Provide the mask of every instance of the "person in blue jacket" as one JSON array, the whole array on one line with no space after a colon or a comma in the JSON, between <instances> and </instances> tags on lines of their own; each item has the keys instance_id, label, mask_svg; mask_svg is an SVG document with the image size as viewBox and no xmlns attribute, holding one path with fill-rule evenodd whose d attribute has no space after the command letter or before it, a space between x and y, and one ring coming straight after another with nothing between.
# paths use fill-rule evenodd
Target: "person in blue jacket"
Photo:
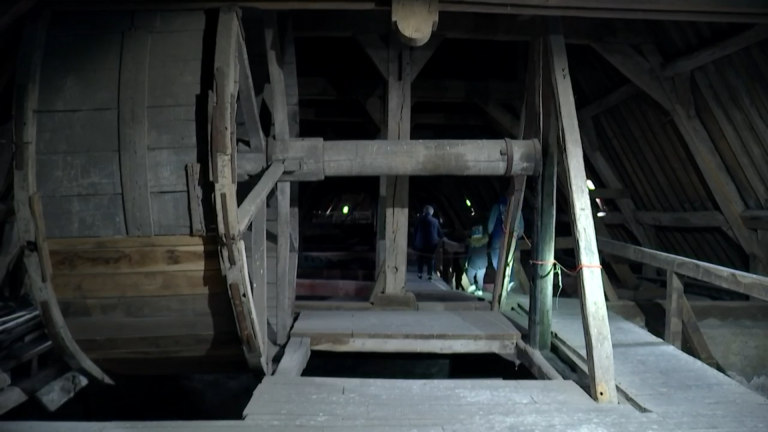
<instances>
[{"instance_id":1,"label":"person in blue jacket","mask_svg":"<svg viewBox=\"0 0 768 432\"><path fill-rule=\"evenodd\" d=\"M422 270L426 266L428 279L432 281L434 269L434 254L440 242L444 237L439 221L433 216L434 210L430 205L426 205L422 214L417 221L414 228L414 240L413 247L417 254L417 277L422 280Z\"/></svg>"},{"instance_id":2,"label":"person in blue jacket","mask_svg":"<svg viewBox=\"0 0 768 432\"><path fill-rule=\"evenodd\" d=\"M490 234L490 243L489 247L490 251L491 259L494 269L499 270L499 257L504 234L504 218L508 201L506 196L502 196L498 204L493 207L490 214L487 227ZM518 238L523 235L524 224L522 216L520 214L517 219L517 224ZM514 275L513 268L510 268L510 285L514 280ZM514 251L509 252L514 254Z\"/></svg>"}]
</instances>

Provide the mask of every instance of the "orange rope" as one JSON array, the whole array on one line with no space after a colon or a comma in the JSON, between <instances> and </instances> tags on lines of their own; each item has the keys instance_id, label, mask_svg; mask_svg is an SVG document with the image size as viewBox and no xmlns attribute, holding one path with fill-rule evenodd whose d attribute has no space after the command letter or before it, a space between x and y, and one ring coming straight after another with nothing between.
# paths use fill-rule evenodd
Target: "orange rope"
<instances>
[{"instance_id":1,"label":"orange rope","mask_svg":"<svg viewBox=\"0 0 768 432\"><path fill-rule=\"evenodd\" d=\"M599 264L583 264L579 265L576 269L572 270L567 269L558 262L554 260L550 261L539 261L531 260L530 263L537 265L557 265L561 269L567 273L571 275L575 275L583 269L586 268L595 268L602 269L602 266Z\"/></svg>"}]
</instances>

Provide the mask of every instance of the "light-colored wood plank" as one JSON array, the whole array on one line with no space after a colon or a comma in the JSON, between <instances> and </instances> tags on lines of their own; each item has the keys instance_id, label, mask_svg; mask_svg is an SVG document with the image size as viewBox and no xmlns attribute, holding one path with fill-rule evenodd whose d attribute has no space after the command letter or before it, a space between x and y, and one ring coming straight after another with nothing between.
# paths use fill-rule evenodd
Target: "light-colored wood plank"
<instances>
[{"instance_id":1,"label":"light-colored wood plank","mask_svg":"<svg viewBox=\"0 0 768 432\"><path fill-rule=\"evenodd\" d=\"M403 293L405 285L407 261L409 182L408 177L386 177L385 196L386 194L384 219L385 225L385 278L384 293L395 294ZM389 39L388 71L387 140L410 140L411 118L411 50L400 42L396 34L392 32Z\"/></svg>"},{"instance_id":2,"label":"light-colored wood plank","mask_svg":"<svg viewBox=\"0 0 768 432\"><path fill-rule=\"evenodd\" d=\"M551 20L550 34L547 39L550 50L550 59L558 108L561 132L564 140L564 163L568 177L568 185L571 197L571 210L573 231L577 240L576 255L580 270L580 294L587 347L587 363L589 368L591 396L598 402L613 404L618 403L614 376L613 351L610 341L610 333L600 271L600 263L589 197L586 182L583 152L567 59L565 45L559 20Z\"/></svg>"},{"instance_id":3,"label":"light-colored wood plank","mask_svg":"<svg viewBox=\"0 0 768 432\"><path fill-rule=\"evenodd\" d=\"M212 236L205 237L193 236L158 236L154 237L137 238L123 237L103 238L105 237L90 238L57 238L48 240L50 251L73 250L114 249L142 248L186 246L198 246L202 248L203 246L216 247L216 239Z\"/></svg>"},{"instance_id":4,"label":"light-colored wood plank","mask_svg":"<svg viewBox=\"0 0 768 432\"><path fill-rule=\"evenodd\" d=\"M150 34L143 30L134 30L124 33L120 77L119 123L120 145L120 170L122 182L122 193L125 213L126 231L129 236L152 236L153 230L148 173L147 144L147 100L148 62L150 46Z\"/></svg>"},{"instance_id":5,"label":"light-colored wood plank","mask_svg":"<svg viewBox=\"0 0 768 432\"><path fill-rule=\"evenodd\" d=\"M215 248L202 248L198 246L176 246L178 247L155 248L106 249L102 250L52 251L51 260L55 274L81 274L110 272L114 273L137 272L196 271L219 268L219 257Z\"/></svg>"},{"instance_id":6,"label":"light-colored wood plank","mask_svg":"<svg viewBox=\"0 0 768 432\"><path fill-rule=\"evenodd\" d=\"M682 349L683 305L684 292L682 283L677 275L672 271L667 271L667 283L666 290L667 299L665 325L664 337L665 341L679 349Z\"/></svg>"},{"instance_id":7,"label":"light-colored wood plank","mask_svg":"<svg viewBox=\"0 0 768 432\"><path fill-rule=\"evenodd\" d=\"M275 376L301 376L301 375L309 360L310 354L310 339L301 337L291 339L285 348L284 354L275 372Z\"/></svg>"},{"instance_id":8,"label":"light-colored wood plank","mask_svg":"<svg viewBox=\"0 0 768 432\"><path fill-rule=\"evenodd\" d=\"M88 384L88 379L78 372L72 371L47 384L47 385L35 393L35 397L49 412L53 412L70 399Z\"/></svg>"}]
</instances>

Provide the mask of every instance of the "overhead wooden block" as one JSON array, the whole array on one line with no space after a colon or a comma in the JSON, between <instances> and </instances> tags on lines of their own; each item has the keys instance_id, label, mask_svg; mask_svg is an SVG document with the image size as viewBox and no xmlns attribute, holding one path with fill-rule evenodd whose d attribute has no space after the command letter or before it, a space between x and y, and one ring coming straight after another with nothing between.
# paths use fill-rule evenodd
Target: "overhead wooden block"
<instances>
[{"instance_id":1,"label":"overhead wooden block","mask_svg":"<svg viewBox=\"0 0 768 432\"><path fill-rule=\"evenodd\" d=\"M375 309L400 310L417 310L418 304L415 295L409 291L403 294L389 294L377 293L371 298Z\"/></svg>"},{"instance_id":2,"label":"overhead wooden block","mask_svg":"<svg viewBox=\"0 0 768 432\"><path fill-rule=\"evenodd\" d=\"M392 19L394 27L397 29L401 40L408 45L416 47L424 45L429 40L432 33L437 28L439 7L438 0L392 0Z\"/></svg>"}]
</instances>

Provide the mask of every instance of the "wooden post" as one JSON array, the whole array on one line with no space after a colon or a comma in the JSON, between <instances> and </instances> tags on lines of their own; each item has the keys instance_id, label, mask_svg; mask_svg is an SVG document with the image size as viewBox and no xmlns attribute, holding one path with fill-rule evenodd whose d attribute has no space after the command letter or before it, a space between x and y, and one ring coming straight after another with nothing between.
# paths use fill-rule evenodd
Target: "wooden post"
<instances>
[{"instance_id":1,"label":"wooden post","mask_svg":"<svg viewBox=\"0 0 768 432\"><path fill-rule=\"evenodd\" d=\"M403 176L386 178L385 242L386 248L385 267L385 294L400 294L404 292L407 268L407 255L409 178ZM411 87L410 48L402 44L393 32L390 36L390 41L388 63L388 121L387 138L391 140L410 140L411 116Z\"/></svg>"},{"instance_id":2,"label":"wooden post","mask_svg":"<svg viewBox=\"0 0 768 432\"><path fill-rule=\"evenodd\" d=\"M499 252L498 262L500 268L496 269L497 270L491 304L492 310L496 311L500 310L501 305L500 303L502 291L506 290L505 281L507 280L508 268L507 255L514 252L518 234L518 229L517 218L521 217L520 212L522 205L526 182L527 177L522 175L513 177L508 194L508 203L504 217L504 232Z\"/></svg>"},{"instance_id":3,"label":"wooden post","mask_svg":"<svg viewBox=\"0 0 768 432\"><path fill-rule=\"evenodd\" d=\"M289 93L287 82L294 79L286 77L290 73L295 75L295 60L286 58L285 53L292 53L292 38L290 34L290 26L286 26L285 33L279 32L277 12L265 12L265 39L271 86L273 121L276 141L285 141L291 137L291 132L298 133L297 111L289 99L294 100L293 89ZM278 307L276 324L277 342L280 346L287 341L293 318L293 306L295 299L295 285L296 255L292 256L292 247L296 253L292 240L292 226L299 223L292 220L292 213L298 218L298 212L291 210L291 185L287 182L278 182L277 187L277 275L277 301ZM279 34L285 35L282 39Z\"/></svg>"},{"instance_id":4,"label":"wooden post","mask_svg":"<svg viewBox=\"0 0 768 432\"><path fill-rule=\"evenodd\" d=\"M546 154L541 177L541 195L538 203L541 207L540 215L537 219L538 225L538 235L534 237L535 247L534 260L538 262L534 266L534 285L530 295L531 301L529 320L529 330L530 346L541 351L550 350L551 344L552 300L553 296L554 264L555 245L556 200L559 144L558 139L558 127L555 111L545 90L545 102L552 115L546 117L548 123L547 134L543 141L543 147Z\"/></svg>"},{"instance_id":5,"label":"wooden post","mask_svg":"<svg viewBox=\"0 0 768 432\"><path fill-rule=\"evenodd\" d=\"M665 341L679 349L682 347L682 297L684 297L684 292L683 285L681 281L674 271L668 270L667 273L666 298L667 302L666 309L665 330L664 337Z\"/></svg>"},{"instance_id":6,"label":"wooden post","mask_svg":"<svg viewBox=\"0 0 768 432\"><path fill-rule=\"evenodd\" d=\"M550 63L560 123L560 130L564 143L564 160L571 199L571 216L573 232L576 239L576 256L580 271L580 295L582 310L582 317L586 342L591 395L597 402L614 404L618 401L614 375L613 352L603 289L599 256L597 246L594 224L586 180L583 152L567 59L565 43L559 18L549 18L550 32L548 39Z\"/></svg>"}]
</instances>

